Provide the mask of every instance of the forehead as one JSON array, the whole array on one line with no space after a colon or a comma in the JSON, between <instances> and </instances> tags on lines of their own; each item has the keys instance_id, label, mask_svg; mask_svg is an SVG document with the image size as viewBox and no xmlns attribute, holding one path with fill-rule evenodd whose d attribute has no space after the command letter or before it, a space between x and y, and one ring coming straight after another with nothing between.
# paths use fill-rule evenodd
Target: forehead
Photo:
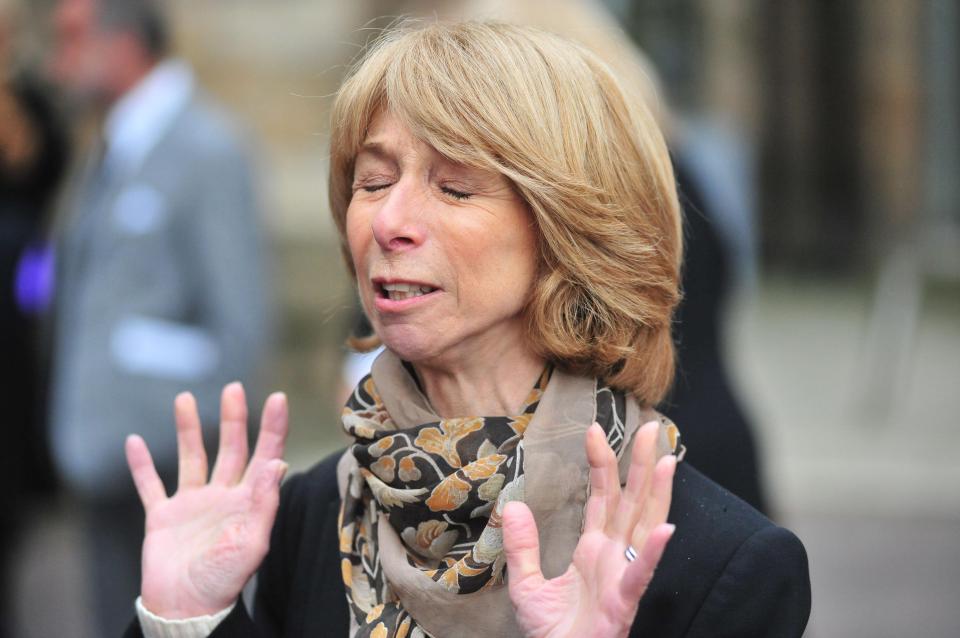
<instances>
[{"instance_id":1,"label":"forehead","mask_svg":"<svg viewBox=\"0 0 960 638\"><path fill-rule=\"evenodd\" d=\"M357 160L389 158L395 158L401 156L429 156L433 159L455 163L442 155L431 145L417 137L404 122L389 110L380 110L372 117L365 136L361 143L357 153Z\"/></svg>"},{"instance_id":2,"label":"forehead","mask_svg":"<svg viewBox=\"0 0 960 638\"><path fill-rule=\"evenodd\" d=\"M419 145L424 147L431 148L428 144L417 138L406 124L392 112L388 110L379 109L371 118L364 137L361 141L360 151L372 147L390 147Z\"/></svg>"}]
</instances>

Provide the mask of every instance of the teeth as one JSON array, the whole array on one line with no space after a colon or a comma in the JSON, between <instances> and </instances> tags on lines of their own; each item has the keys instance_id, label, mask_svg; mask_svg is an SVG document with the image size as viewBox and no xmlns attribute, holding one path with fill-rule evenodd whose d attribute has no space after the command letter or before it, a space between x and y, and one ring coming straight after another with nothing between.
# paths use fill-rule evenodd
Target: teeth
<instances>
[{"instance_id":1,"label":"teeth","mask_svg":"<svg viewBox=\"0 0 960 638\"><path fill-rule=\"evenodd\" d=\"M429 286L424 286L402 283L382 284L382 289L385 295L392 300L403 300L423 295L436 290Z\"/></svg>"}]
</instances>

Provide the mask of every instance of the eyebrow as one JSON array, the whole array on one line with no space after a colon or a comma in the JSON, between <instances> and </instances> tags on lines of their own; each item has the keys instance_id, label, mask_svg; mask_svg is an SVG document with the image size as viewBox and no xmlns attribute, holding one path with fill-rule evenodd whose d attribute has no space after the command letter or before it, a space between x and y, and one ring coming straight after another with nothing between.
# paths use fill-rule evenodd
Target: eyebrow
<instances>
[{"instance_id":1,"label":"eyebrow","mask_svg":"<svg viewBox=\"0 0 960 638\"><path fill-rule=\"evenodd\" d=\"M383 143L374 141L370 142L364 142L360 147L357 153L357 158L362 154L370 155L378 159L386 160L390 159L391 155L386 149Z\"/></svg>"},{"instance_id":2,"label":"eyebrow","mask_svg":"<svg viewBox=\"0 0 960 638\"><path fill-rule=\"evenodd\" d=\"M374 159L395 164L397 161L395 153L389 149L387 144L381 141L372 140L370 141L364 141L360 146L354 159L354 164L362 155L371 157ZM431 148L439 163L458 169L465 168L469 169L476 168L462 163L452 159Z\"/></svg>"}]
</instances>

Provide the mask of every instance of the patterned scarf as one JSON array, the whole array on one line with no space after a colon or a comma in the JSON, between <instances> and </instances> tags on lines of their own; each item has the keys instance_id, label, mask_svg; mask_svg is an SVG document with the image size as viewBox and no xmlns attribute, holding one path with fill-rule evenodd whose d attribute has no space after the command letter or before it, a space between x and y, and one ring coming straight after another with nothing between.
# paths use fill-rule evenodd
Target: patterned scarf
<instances>
[{"instance_id":1,"label":"patterned scarf","mask_svg":"<svg viewBox=\"0 0 960 638\"><path fill-rule=\"evenodd\" d=\"M404 608L383 575L378 546L378 524L386 519L402 540L408 562L451 593L468 594L503 584L505 560L502 546L501 511L509 500L523 500L524 435L553 371L549 366L535 383L519 416L452 418L401 429L390 419L371 376L364 377L342 411L343 428L356 441L350 450L358 464L348 479L339 519L342 575L352 616L351 637L401 638L427 635ZM625 438L626 396L598 382L596 394L596 417L619 457ZM678 434L673 438L674 450L679 447Z\"/></svg>"}]
</instances>

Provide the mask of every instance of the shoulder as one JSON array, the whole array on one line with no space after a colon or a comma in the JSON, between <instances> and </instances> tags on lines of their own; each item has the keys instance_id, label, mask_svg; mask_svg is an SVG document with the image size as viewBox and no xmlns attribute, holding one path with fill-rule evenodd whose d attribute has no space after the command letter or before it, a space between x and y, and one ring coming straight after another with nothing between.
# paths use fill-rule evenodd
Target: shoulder
<instances>
[{"instance_id":1,"label":"shoulder","mask_svg":"<svg viewBox=\"0 0 960 638\"><path fill-rule=\"evenodd\" d=\"M327 510L331 504L339 504L339 493L337 485L337 466L343 454L341 450L329 455L304 472L293 475L284 484L281 490L281 506L280 511L285 514L300 513L316 508Z\"/></svg>"},{"instance_id":2,"label":"shoulder","mask_svg":"<svg viewBox=\"0 0 960 638\"><path fill-rule=\"evenodd\" d=\"M319 551L315 543L321 535L338 535L336 526L340 503L337 481L337 465L343 454L342 450L329 455L304 472L295 474L286 481L281 488L279 509L273 531L271 546L277 553L272 558L288 569L306 555L311 555Z\"/></svg>"},{"instance_id":3,"label":"shoulder","mask_svg":"<svg viewBox=\"0 0 960 638\"><path fill-rule=\"evenodd\" d=\"M715 549L726 548L731 549L758 530L773 526L772 522L748 504L702 474L688 463L680 463L677 468L671 511L671 522L677 525L678 531L685 530L680 542L698 542L709 538Z\"/></svg>"},{"instance_id":4,"label":"shoulder","mask_svg":"<svg viewBox=\"0 0 960 638\"><path fill-rule=\"evenodd\" d=\"M274 576L282 574L288 577L303 557L318 552L314 541L335 523L339 507L339 498L336 481L336 465L342 453L338 452L325 458L305 472L292 475L281 487L279 507L271 536L271 548L263 567Z\"/></svg>"},{"instance_id":5,"label":"shoulder","mask_svg":"<svg viewBox=\"0 0 960 638\"><path fill-rule=\"evenodd\" d=\"M280 506L271 537L270 550L258 574L256 617L259 622L275 628L286 627L284 635L333 635L331 627L336 627L340 635L346 635L348 618L337 549L339 532L337 524L339 509L336 469L343 452L335 452L304 472L291 476L281 488Z\"/></svg>"},{"instance_id":6,"label":"shoulder","mask_svg":"<svg viewBox=\"0 0 960 638\"><path fill-rule=\"evenodd\" d=\"M669 520L678 526L648 591L642 600L634 630L653 631L658 635L697 636L802 635L810 609L810 590L807 558L803 546L793 533L776 525L743 501L707 478L686 463L678 466Z\"/></svg>"}]
</instances>

